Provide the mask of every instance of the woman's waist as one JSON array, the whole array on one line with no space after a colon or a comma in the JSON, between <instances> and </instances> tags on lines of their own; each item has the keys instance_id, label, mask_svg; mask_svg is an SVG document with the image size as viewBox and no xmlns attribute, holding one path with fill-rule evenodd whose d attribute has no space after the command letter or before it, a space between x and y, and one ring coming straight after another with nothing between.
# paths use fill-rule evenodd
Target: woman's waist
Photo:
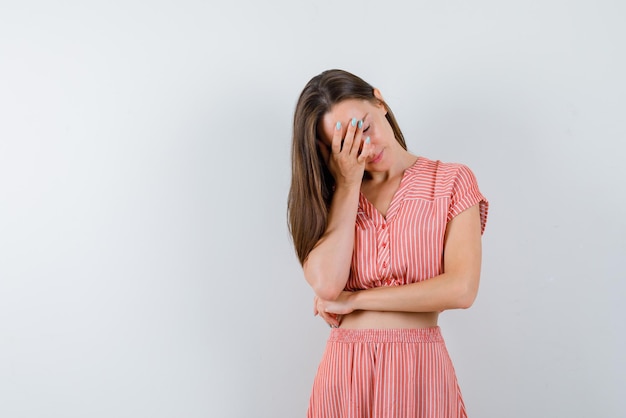
<instances>
[{"instance_id":1,"label":"woman's waist","mask_svg":"<svg viewBox=\"0 0 626 418\"><path fill-rule=\"evenodd\" d=\"M348 315L344 315L340 323L340 328L353 329L392 329L425 328L437 327L439 312L402 312L380 311L355 311Z\"/></svg>"},{"instance_id":2,"label":"woman's waist","mask_svg":"<svg viewBox=\"0 0 626 418\"><path fill-rule=\"evenodd\" d=\"M328 342L352 343L441 343L445 344L440 328L436 327L423 328L364 329L333 328L330 333Z\"/></svg>"}]
</instances>

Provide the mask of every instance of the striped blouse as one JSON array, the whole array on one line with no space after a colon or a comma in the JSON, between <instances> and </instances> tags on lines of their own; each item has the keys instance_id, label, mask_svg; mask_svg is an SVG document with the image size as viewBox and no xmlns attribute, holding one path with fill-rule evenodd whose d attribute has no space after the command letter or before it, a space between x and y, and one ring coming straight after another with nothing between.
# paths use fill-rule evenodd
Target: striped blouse
<instances>
[{"instance_id":1,"label":"striped blouse","mask_svg":"<svg viewBox=\"0 0 626 418\"><path fill-rule=\"evenodd\" d=\"M385 218L361 193L356 222L355 244L350 274L345 290L353 291L382 286L397 286L426 280L442 273L443 265L444 236L447 223L461 212L479 203L482 233L487 219L488 202L480 192L475 176L467 166L430 160L420 156L415 163L404 172L400 185L391 202Z\"/></svg>"}]
</instances>

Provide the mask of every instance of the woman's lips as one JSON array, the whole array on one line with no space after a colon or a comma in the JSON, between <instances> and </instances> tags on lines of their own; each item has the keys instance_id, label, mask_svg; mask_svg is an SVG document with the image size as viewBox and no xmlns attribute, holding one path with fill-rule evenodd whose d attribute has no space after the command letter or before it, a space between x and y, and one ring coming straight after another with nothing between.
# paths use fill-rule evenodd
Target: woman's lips
<instances>
[{"instance_id":1,"label":"woman's lips","mask_svg":"<svg viewBox=\"0 0 626 418\"><path fill-rule=\"evenodd\" d=\"M381 151L381 152L374 157L374 158L369 161L370 163L374 164L378 162L382 159L383 153L383 151Z\"/></svg>"}]
</instances>

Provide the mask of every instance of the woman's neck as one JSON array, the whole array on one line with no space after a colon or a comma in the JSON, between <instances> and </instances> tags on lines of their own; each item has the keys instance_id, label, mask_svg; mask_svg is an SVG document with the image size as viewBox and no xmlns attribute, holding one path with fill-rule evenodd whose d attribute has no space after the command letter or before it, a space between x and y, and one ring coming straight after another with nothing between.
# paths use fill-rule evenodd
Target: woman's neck
<instances>
[{"instance_id":1,"label":"woman's neck","mask_svg":"<svg viewBox=\"0 0 626 418\"><path fill-rule=\"evenodd\" d=\"M382 183L402 176L405 170L412 166L416 161L419 158L400 147L400 150L393 156L391 164L388 170L376 172L374 171L366 171L365 180L375 184Z\"/></svg>"}]
</instances>

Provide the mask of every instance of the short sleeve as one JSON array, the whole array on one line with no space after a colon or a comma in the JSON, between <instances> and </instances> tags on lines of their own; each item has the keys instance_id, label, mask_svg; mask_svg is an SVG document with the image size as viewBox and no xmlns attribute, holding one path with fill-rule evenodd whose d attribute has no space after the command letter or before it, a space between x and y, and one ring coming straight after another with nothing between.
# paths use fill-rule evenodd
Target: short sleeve
<instances>
[{"instance_id":1,"label":"short sleeve","mask_svg":"<svg viewBox=\"0 0 626 418\"><path fill-rule=\"evenodd\" d=\"M480 192L476 178L472 171L466 165L459 165L453 183L447 221L449 221L462 212L479 203L479 207L481 226L481 234L484 233L486 224L489 204L485 197Z\"/></svg>"}]
</instances>

